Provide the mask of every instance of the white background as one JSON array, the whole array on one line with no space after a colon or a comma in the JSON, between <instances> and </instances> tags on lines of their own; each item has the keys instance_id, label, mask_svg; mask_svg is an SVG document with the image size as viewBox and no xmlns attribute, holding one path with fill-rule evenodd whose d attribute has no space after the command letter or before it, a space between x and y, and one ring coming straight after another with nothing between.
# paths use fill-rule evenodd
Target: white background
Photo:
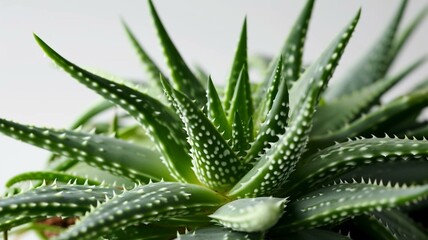
<instances>
[{"instance_id":1,"label":"white background","mask_svg":"<svg viewBox=\"0 0 428 240\"><path fill-rule=\"evenodd\" d=\"M164 63L156 35L148 10L146 1L137 0L119 1L93 0L89 1L79 0L70 1L50 0L27 1L19 0L0 0L0 117L15 120L23 123L60 128L67 127L80 113L99 99L97 95L79 84L64 73L55 68L49 59L44 56L32 37L32 32L36 33L56 50L70 60L83 66L104 70L122 77L144 79L145 75L137 57L128 41L120 24L120 16L126 20L146 48L158 63ZM198 63L210 72L217 83L223 83L227 75L244 16L248 15L249 54L263 53L273 56L279 49L305 1L294 1L218 0L214 1L186 0L164 0L155 2L160 15L170 34L187 62L192 65ZM336 73L336 77L348 69L351 63L358 59L379 35L400 2L396 0L367 0L361 1L323 0L317 2L310 27L304 58L306 63L314 60L317 56L342 27L352 18L360 6L364 9L356 32ZM0 135L0 191L6 180L15 174L43 168L47 152ZM425 21L405 48L393 70L397 70L411 60L428 52L428 21ZM405 17L406 24L428 2L424 0L410 1ZM407 89L416 82L428 77L428 67L424 66L411 77L411 81L399 86L400 90Z\"/></svg>"}]
</instances>

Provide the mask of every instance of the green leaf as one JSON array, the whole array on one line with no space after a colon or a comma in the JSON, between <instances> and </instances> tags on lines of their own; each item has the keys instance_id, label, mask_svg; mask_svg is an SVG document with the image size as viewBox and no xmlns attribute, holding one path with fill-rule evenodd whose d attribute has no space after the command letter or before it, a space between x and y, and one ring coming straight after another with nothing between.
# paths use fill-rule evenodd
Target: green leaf
<instances>
[{"instance_id":1,"label":"green leaf","mask_svg":"<svg viewBox=\"0 0 428 240\"><path fill-rule=\"evenodd\" d=\"M428 13L428 8L426 5L407 26L395 37L393 45L391 50L390 57L388 64L392 65L397 56L403 48L403 47L408 41L417 28L418 27L419 27L427 15Z\"/></svg>"},{"instance_id":2,"label":"green leaf","mask_svg":"<svg viewBox=\"0 0 428 240\"><path fill-rule=\"evenodd\" d=\"M300 231L296 233L287 233L287 237L288 239L299 240L350 240L351 238L331 231L318 229L310 229L312 230L308 230ZM282 236L284 234L280 235L282 233L278 233L278 236Z\"/></svg>"},{"instance_id":3,"label":"green leaf","mask_svg":"<svg viewBox=\"0 0 428 240\"><path fill-rule=\"evenodd\" d=\"M283 74L282 74L290 85L299 79L301 72L303 51L307 33L308 28L311 17L314 4L315 0L307 0L306 4L303 9L299 17L291 29L292 29L286 41L282 50L281 54L284 58L282 70Z\"/></svg>"},{"instance_id":4,"label":"green leaf","mask_svg":"<svg viewBox=\"0 0 428 240\"><path fill-rule=\"evenodd\" d=\"M112 188L95 186L69 185L54 185L48 186L44 186L34 189L29 190L26 192L0 199L0 230L9 229L36 218L42 218L50 216L79 216L89 210L91 206L95 206L100 202L104 202L106 197L121 192ZM14 220L9 221L13 216ZM22 215L25 211L25 216Z\"/></svg>"},{"instance_id":5,"label":"green leaf","mask_svg":"<svg viewBox=\"0 0 428 240\"><path fill-rule=\"evenodd\" d=\"M375 128L382 129L378 132L387 132L390 127L406 117L416 112L420 112L424 107L428 105L428 88L426 88L403 96L383 105L349 124L339 130L321 136L314 136L310 139L310 143L308 145L312 147L312 151L317 148L323 148L332 145L336 141L343 141L349 138L362 135L369 132L373 134Z\"/></svg>"},{"instance_id":6,"label":"green leaf","mask_svg":"<svg viewBox=\"0 0 428 240\"><path fill-rule=\"evenodd\" d=\"M154 80L160 89L162 89L162 85L159 79L159 76L162 76L165 80L167 79L160 69L157 65L147 53L146 51L141 45L124 20L122 20L122 24L125 30L128 37L136 51L141 61L145 67L147 72L149 73L151 80Z\"/></svg>"},{"instance_id":7,"label":"green leaf","mask_svg":"<svg viewBox=\"0 0 428 240\"><path fill-rule=\"evenodd\" d=\"M352 216L377 210L381 210L412 203L428 196L428 185L416 186L409 187L403 186L386 186L374 184L357 183L342 184L325 187L307 194L287 205L286 211L279 223L280 229L288 231L297 231L305 229L313 228L331 223L338 222Z\"/></svg>"},{"instance_id":8,"label":"green leaf","mask_svg":"<svg viewBox=\"0 0 428 240\"><path fill-rule=\"evenodd\" d=\"M139 91L118 83L113 82L88 72L65 59L57 53L44 42L39 37L35 36L37 42L51 59L78 81L107 99L122 107L140 123L144 126L148 133L153 139L158 149L165 158L163 162L167 167L173 177L182 182L197 182L197 181L191 169L191 161L188 155L188 145L185 139L186 137L178 118L164 105L157 100Z\"/></svg>"},{"instance_id":9,"label":"green leaf","mask_svg":"<svg viewBox=\"0 0 428 240\"><path fill-rule=\"evenodd\" d=\"M319 100L320 95L327 84L331 76L358 21L360 14L359 11L350 24L339 35L319 58L305 73L296 83L293 88L298 87L301 91L293 109L290 107L291 113L290 124L285 134L281 135L279 140L263 155L257 163L235 186L227 195L234 197L253 197L269 195L280 187L287 179L289 175L293 170L305 147L312 122L312 117Z\"/></svg>"},{"instance_id":10,"label":"green leaf","mask_svg":"<svg viewBox=\"0 0 428 240\"><path fill-rule=\"evenodd\" d=\"M26 181L37 180L44 181L42 180L49 181L55 181L65 183L72 181L76 184L83 185L83 184L96 185L101 185L101 183L100 182L76 175L69 174L61 172L45 171L38 171L36 172L28 172L17 175L7 181L5 185L9 188L10 187L20 182Z\"/></svg>"},{"instance_id":11,"label":"green leaf","mask_svg":"<svg viewBox=\"0 0 428 240\"><path fill-rule=\"evenodd\" d=\"M344 126L362 114L366 112L375 104L379 102L382 95L392 87L405 78L409 74L411 73L426 61L426 57L419 59L394 76L381 79L349 94L340 97L326 104L319 107L315 116L313 130L311 134L314 135L321 135L331 131L337 130Z\"/></svg>"},{"instance_id":12,"label":"green leaf","mask_svg":"<svg viewBox=\"0 0 428 240\"><path fill-rule=\"evenodd\" d=\"M110 109L114 106L116 106L114 104L108 101L103 101L95 105L89 109L72 124L70 128L73 129L75 129L86 124L96 116Z\"/></svg>"},{"instance_id":13,"label":"green leaf","mask_svg":"<svg viewBox=\"0 0 428 240\"><path fill-rule=\"evenodd\" d=\"M230 228L236 231L249 232L262 232L267 230L276 224L284 212L284 208L286 204L287 200L282 198L263 197L253 198L239 199L231 202L221 207L209 216L226 228Z\"/></svg>"},{"instance_id":14,"label":"green leaf","mask_svg":"<svg viewBox=\"0 0 428 240\"><path fill-rule=\"evenodd\" d=\"M170 227L160 226L152 224L139 223L135 225L126 227L125 229L121 229L117 230L107 233L104 237L110 240L122 240L126 239L135 240L161 240L170 239L174 238L177 234L177 227Z\"/></svg>"},{"instance_id":15,"label":"green leaf","mask_svg":"<svg viewBox=\"0 0 428 240\"><path fill-rule=\"evenodd\" d=\"M405 184L428 184L427 171L428 173L428 162L424 159L415 158L410 158L405 161L389 162L387 163L383 162L367 165L361 166L352 171L340 176L339 178L344 180L361 179L361 178L368 179L368 178L382 180L386 182Z\"/></svg>"},{"instance_id":16,"label":"green leaf","mask_svg":"<svg viewBox=\"0 0 428 240\"><path fill-rule=\"evenodd\" d=\"M231 100L228 116L229 123L232 124L235 118L235 113L238 112L244 125L247 125L253 113L253 108L251 92L251 86L249 80L248 72L245 67L243 67L238 78L233 96ZM250 131L252 134L252 125Z\"/></svg>"},{"instance_id":17,"label":"green leaf","mask_svg":"<svg viewBox=\"0 0 428 240\"><path fill-rule=\"evenodd\" d=\"M191 147L191 152L195 174L202 183L211 188L222 192L228 190L233 184L237 182L242 175L243 167L240 161L226 141L221 135L210 121L192 101L180 92L175 90L165 81L164 86L165 93L181 117L188 135L188 141Z\"/></svg>"},{"instance_id":18,"label":"green leaf","mask_svg":"<svg viewBox=\"0 0 428 240\"><path fill-rule=\"evenodd\" d=\"M235 111L231 110L230 109L232 105L231 103L237 88L238 83L240 76L244 75L248 77L247 49L247 22L245 17L242 28L238 45L236 49L231 71L229 77L226 88L223 102L225 111L229 114L234 114Z\"/></svg>"},{"instance_id":19,"label":"green leaf","mask_svg":"<svg viewBox=\"0 0 428 240\"><path fill-rule=\"evenodd\" d=\"M359 139L337 144L333 146L324 149L314 154L310 157L304 160L294 172L290 175L290 181L284 187L286 195L296 191L305 191L312 189L360 166L372 164L379 162L385 163L390 162L406 162L412 160L428 158L428 153L426 150L428 147L428 141L423 141L406 139L402 139L385 137L383 138Z\"/></svg>"},{"instance_id":20,"label":"green leaf","mask_svg":"<svg viewBox=\"0 0 428 240\"><path fill-rule=\"evenodd\" d=\"M286 40L279 56L270 64L270 68L268 72L267 78L274 74L276 66L277 66L280 59L283 58L282 69L282 74L285 78L287 82L289 89L292 84L300 78L302 66L302 60L303 52L309 24L312 14L314 4L315 0L307 0L306 4L300 13L299 17L294 24ZM259 91L258 96L260 98L265 95L265 93L271 84L271 80L267 79L263 84Z\"/></svg>"},{"instance_id":21,"label":"green leaf","mask_svg":"<svg viewBox=\"0 0 428 240\"><path fill-rule=\"evenodd\" d=\"M57 238L59 240L74 239L87 240L125 227L144 222L148 223L176 217L204 215L208 214L225 202L225 198L213 191L197 185L165 182L161 182L137 187L120 195L116 196L94 209L89 213L79 222Z\"/></svg>"},{"instance_id":22,"label":"green leaf","mask_svg":"<svg viewBox=\"0 0 428 240\"><path fill-rule=\"evenodd\" d=\"M277 65L274 71L269 79L269 84L267 87L266 93L261 100L261 103L259 103L257 108L254 113L255 125L256 130L258 130L260 124L266 120L269 111L270 111L275 100L276 95L277 95L280 83L281 83L285 80L283 75L282 74L282 66L283 60L282 56L279 60ZM287 105L288 103L288 98L287 100ZM288 95L288 91L287 89L287 93Z\"/></svg>"},{"instance_id":23,"label":"green leaf","mask_svg":"<svg viewBox=\"0 0 428 240\"><path fill-rule=\"evenodd\" d=\"M272 105L268 107L269 111L265 115L266 117L260 128L254 141L251 145L251 147L245 157L245 161L254 163L260 156L265 153L265 149L269 148L272 144L278 141L278 136L284 134L286 129L289 109L289 104L287 84L284 79L279 83L280 79L273 81L273 85L278 85L275 96L270 97L268 93L268 97L272 99L271 103Z\"/></svg>"},{"instance_id":24,"label":"green leaf","mask_svg":"<svg viewBox=\"0 0 428 240\"><path fill-rule=\"evenodd\" d=\"M203 86L199 80L195 76L187 65L174 45L162 23L156 10L151 0L149 0L149 6L156 29L163 48L164 52L169 68L170 68L173 81L178 89L183 92L188 96L197 101L198 106L203 106L205 103L205 90Z\"/></svg>"},{"instance_id":25,"label":"green leaf","mask_svg":"<svg viewBox=\"0 0 428 240\"><path fill-rule=\"evenodd\" d=\"M236 155L240 158L245 156L248 149L249 149L251 140L249 130L247 127L247 124L244 123L241 118L239 112L236 112L234 116L234 121L232 125L232 137L231 141L232 149L235 151Z\"/></svg>"},{"instance_id":26,"label":"green leaf","mask_svg":"<svg viewBox=\"0 0 428 240\"><path fill-rule=\"evenodd\" d=\"M161 164L160 157L157 153L151 150L113 138L98 135L94 135L63 130L56 130L23 125L2 119L0 119L0 131L4 134L22 141L50 151L62 156L85 162L90 165L106 170L114 174L127 177L133 180L146 182L150 179L158 181L165 179L172 180L168 173L167 169Z\"/></svg>"},{"instance_id":27,"label":"green leaf","mask_svg":"<svg viewBox=\"0 0 428 240\"><path fill-rule=\"evenodd\" d=\"M394 42L397 31L407 4L407 0L402 0L399 8L391 20L388 26L380 37L363 57L347 74L347 75L340 79L326 91L325 98L329 101L351 93L360 89L384 77L392 62L390 60Z\"/></svg>"},{"instance_id":28,"label":"green leaf","mask_svg":"<svg viewBox=\"0 0 428 240\"><path fill-rule=\"evenodd\" d=\"M362 215L357 217L353 220L360 229L375 239L384 240L393 240L424 239L428 239L428 235L421 229L417 225L413 220L404 214L398 211L394 210L387 210L389 211L375 212L369 215Z\"/></svg>"},{"instance_id":29,"label":"green leaf","mask_svg":"<svg viewBox=\"0 0 428 240\"><path fill-rule=\"evenodd\" d=\"M211 77L208 78L207 102L207 115L210 120L213 124L215 126L225 139L231 139L231 127L228 121L220 99L215 87L212 81Z\"/></svg>"},{"instance_id":30,"label":"green leaf","mask_svg":"<svg viewBox=\"0 0 428 240\"><path fill-rule=\"evenodd\" d=\"M178 235L176 240L214 240L223 239L244 240L260 240L264 239L263 237L263 233L249 233L239 232L227 229L221 227L213 226L212 227L208 227L197 229L195 231L188 233L184 235Z\"/></svg>"}]
</instances>

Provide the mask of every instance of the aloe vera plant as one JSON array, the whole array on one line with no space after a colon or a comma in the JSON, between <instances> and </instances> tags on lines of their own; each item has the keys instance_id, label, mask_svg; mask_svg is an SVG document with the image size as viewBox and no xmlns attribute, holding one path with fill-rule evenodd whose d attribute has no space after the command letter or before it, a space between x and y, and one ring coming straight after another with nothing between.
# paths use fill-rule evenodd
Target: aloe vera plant
<instances>
[{"instance_id":1,"label":"aloe vera plant","mask_svg":"<svg viewBox=\"0 0 428 240\"><path fill-rule=\"evenodd\" d=\"M0 118L0 133L51 151L48 170L20 174L7 181L8 190L0 199L0 231L7 233L22 225L39 232L54 228L41 223L56 217L76 219L77 223L65 229L55 229L58 233L55 239L334 239L428 239L427 231L407 214L416 206L419 211L427 210L428 184L428 148L426 124L418 121L418 117L428 104L428 88L423 84L417 89L386 103L380 101L383 94L421 65L425 59L417 59L397 74L389 75L388 70L405 43L428 12L425 8L407 27L399 27L408 1L403 0L392 20L373 47L344 78L327 87L360 19L360 9L349 21L313 63L305 68L302 63L304 45L315 0L307 0L282 49L266 69L267 74L259 84L250 81L250 67L247 55L247 25L244 21L228 81L224 88L215 86L211 78L197 73L188 66L170 38L152 2L148 3L171 74L165 74L142 47L130 28L123 22L126 33L154 83L164 96L146 94L133 82L116 82L80 67L59 54L36 34L35 39L46 55L73 78L108 100L87 111L70 129L60 130L26 125ZM124 110L115 113L112 122L94 118L116 106ZM364 232L363 237L355 232Z\"/></svg>"}]
</instances>

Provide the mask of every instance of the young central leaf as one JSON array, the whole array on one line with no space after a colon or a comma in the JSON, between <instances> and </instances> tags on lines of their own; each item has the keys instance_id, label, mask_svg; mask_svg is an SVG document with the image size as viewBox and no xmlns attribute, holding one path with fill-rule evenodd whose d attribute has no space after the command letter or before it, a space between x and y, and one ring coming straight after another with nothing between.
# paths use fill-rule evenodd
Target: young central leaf
<instances>
[{"instance_id":1,"label":"young central leaf","mask_svg":"<svg viewBox=\"0 0 428 240\"><path fill-rule=\"evenodd\" d=\"M320 95L326 86L337 65L346 45L351 37L360 16L360 11L342 33L338 36L318 59L295 84L295 96L299 98L295 102L295 106L291 110L290 124L286 132L280 138L260 159L257 163L234 187L228 194L233 197L253 197L270 195L286 181L289 175L294 169L297 162L305 147L312 122L312 118L319 99Z\"/></svg>"},{"instance_id":2,"label":"young central leaf","mask_svg":"<svg viewBox=\"0 0 428 240\"><path fill-rule=\"evenodd\" d=\"M287 83L282 76L282 58L280 58L272 83L267 92L265 100L265 104L260 105L265 107L261 109L261 116L264 120L253 143L252 144L245 158L245 162L249 162L253 163L261 156L265 153L265 149L269 148L270 144L278 141L278 136L284 134L286 127L288 117L289 103ZM265 113L264 108L267 112Z\"/></svg>"},{"instance_id":3,"label":"young central leaf","mask_svg":"<svg viewBox=\"0 0 428 240\"><path fill-rule=\"evenodd\" d=\"M226 141L209 120L197 107L190 99L180 92L175 90L165 81L164 86L165 92L180 116L185 126L188 136L188 141L191 147L191 154L193 159L194 171L201 182L213 189L223 192L229 190L231 186L239 180L243 173L243 166L231 148Z\"/></svg>"},{"instance_id":4,"label":"young central leaf","mask_svg":"<svg viewBox=\"0 0 428 240\"><path fill-rule=\"evenodd\" d=\"M230 75L228 80L224 99L224 103L225 111L229 113L229 110L231 106L231 102L235 91L238 80L240 75L242 75L242 69L245 68L244 71L248 71L247 56L247 26L245 18L243 25L240 37L236 51ZM245 73L248 75L248 72Z\"/></svg>"}]
</instances>

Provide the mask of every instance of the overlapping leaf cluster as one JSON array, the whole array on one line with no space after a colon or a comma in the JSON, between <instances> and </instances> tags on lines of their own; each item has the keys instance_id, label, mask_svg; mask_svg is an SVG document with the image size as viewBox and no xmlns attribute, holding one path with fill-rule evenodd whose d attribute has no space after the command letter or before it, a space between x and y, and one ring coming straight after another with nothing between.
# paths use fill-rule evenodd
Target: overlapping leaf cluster
<instances>
[{"instance_id":1,"label":"overlapping leaf cluster","mask_svg":"<svg viewBox=\"0 0 428 240\"><path fill-rule=\"evenodd\" d=\"M55 216L76 218L78 223L61 232L55 239L210 239L357 239L362 236L338 234L338 230L351 226L351 230L365 232L365 237L380 239L428 239L426 231L406 215L413 208L405 207L414 202L421 209L428 208L424 200L428 195L428 143L423 137L427 132L425 122L418 121L418 116L428 104L428 88L423 84L413 91L386 103L380 103L384 93L425 62L423 58L411 63L399 73L390 75L388 70L404 44L426 14L426 8L406 27L399 27L407 2L403 0L397 12L373 47L344 78L326 88L360 19L360 10L309 67L302 68L302 56L314 2L308 0L280 52L270 63L265 79L259 84L253 84L250 79L247 51L247 26L244 22L227 84L224 89L215 87L211 78L203 74L195 74L185 62L168 35L151 1L149 5L171 74L164 74L140 44L128 26L124 23L126 32L156 86L164 94L164 98L147 94L133 83L112 81L76 65L59 54L36 35L36 40L46 54L61 68L79 82L108 100L88 111L68 130L58 130L24 125L0 118L0 133L54 152L46 171L24 173L13 178L7 184L9 191L0 201L0 230L5 232L27 223L28 228L43 232L48 227L36 223ZM111 122L93 119L115 105L124 110L116 114ZM24 191L21 184L31 180L37 184Z\"/></svg>"}]
</instances>

